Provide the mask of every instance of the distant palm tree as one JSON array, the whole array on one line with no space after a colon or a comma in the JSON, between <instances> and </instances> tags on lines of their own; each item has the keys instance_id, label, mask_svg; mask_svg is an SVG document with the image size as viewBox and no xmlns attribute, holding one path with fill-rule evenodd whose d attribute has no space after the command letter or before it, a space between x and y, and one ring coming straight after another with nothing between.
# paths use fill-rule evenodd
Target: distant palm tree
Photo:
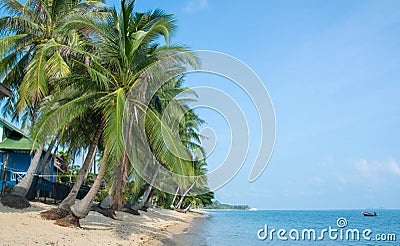
<instances>
[{"instance_id":1,"label":"distant palm tree","mask_svg":"<svg viewBox=\"0 0 400 246\"><path fill-rule=\"evenodd\" d=\"M167 83L163 84L153 97L150 104L150 108L162 121L155 125L151 124L151 127L146 127L146 136L150 141L152 143L153 139L159 139L155 136L162 136L165 129L167 127L173 129L175 125L177 130L179 129L178 125L181 117L185 114L186 106L184 103L190 100L188 96L195 96L194 92L188 88L182 87L183 77L182 76L169 80ZM190 161L181 162L183 160L169 162L165 151L166 150L160 151L154 146L161 146L158 144L151 144L153 146L152 151L154 155L146 156L146 165L145 169L151 169L147 187L144 192L140 202L130 207L131 209L136 210L144 209L147 201L151 200L151 195L154 194L153 189L155 183L160 170L160 165L168 169L173 170L179 169L179 173L182 175L190 175L191 169ZM176 98L183 93L187 97ZM180 163L186 163L186 165L175 165ZM178 135L176 140L182 140ZM167 151L168 155L175 154ZM146 121L145 124L150 122L152 121ZM186 156L190 157L189 152ZM159 127L163 125L165 127Z\"/></svg>"}]
</instances>

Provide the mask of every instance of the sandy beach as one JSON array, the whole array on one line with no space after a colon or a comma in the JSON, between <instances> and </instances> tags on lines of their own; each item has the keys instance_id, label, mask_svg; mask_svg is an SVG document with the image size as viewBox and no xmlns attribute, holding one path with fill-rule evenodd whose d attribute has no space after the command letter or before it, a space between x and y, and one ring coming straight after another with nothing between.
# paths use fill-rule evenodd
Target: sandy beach
<instances>
[{"instance_id":1,"label":"sandy beach","mask_svg":"<svg viewBox=\"0 0 400 246\"><path fill-rule=\"evenodd\" d=\"M18 210L5 207L0 203L0 245L122 245L161 245L160 240L169 237L173 234L185 232L189 228L191 220L199 214L190 213L184 214L175 211L155 208L147 210L149 212L141 212L141 216L136 216L121 212L116 215L122 220L114 220L105 217L99 213L95 212L91 212L85 219L80 220L81 228L68 228L55 225L53 221L43 220L40 216L40 212L55 206L32 201L30 209Z\"/></svg>"}]
</instances>

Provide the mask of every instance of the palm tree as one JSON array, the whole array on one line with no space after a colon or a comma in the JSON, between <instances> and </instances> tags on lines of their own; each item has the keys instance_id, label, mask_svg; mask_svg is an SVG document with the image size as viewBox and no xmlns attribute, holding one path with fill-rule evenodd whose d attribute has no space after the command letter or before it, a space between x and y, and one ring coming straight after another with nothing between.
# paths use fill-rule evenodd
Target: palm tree
<instances>
[{"instance_id":1,"label":"palm tree","mask_svg":"<svg viewBox=\"0 0 400 246\"><path fill-rule=\"evenodd\" d=\"M192 183L185 188L181 189L181 191L182 191L180 200L174 208L180 211L185 200L188 196L190 191L195 190L195 194L199 194L199 195L210 192L207 186L206 174L207 172L206 166L206 162L203 160L199 160L201 161L195 161L193 162L195 173L194 175L198 177L198 178L193 181L193 183ZM186 212L186 209L183 211Z\"/></svg>"},{"instance_id":2,"label":"palm tree","mask_svg":"<svg viewBox=\"0 0 400 246\"><path fill-rule=\"evenodd\" d=\"M194 92L188 88L182 86L184 79L183 75L170 80L162 86L152 98L150 106L151 110L157 113L159 118L163 118L163 124L172 129L179 125L180 119L188 108L185 104L186 102L191 100L188 96L196 96ZM151 164L155 166L149 183L142 197L142 200L137 205L130 207L135 210L145 208L145 203L151 199L151 196L155 182L160 170L160 164L165 167L172 170L180 169L178 173L185 174L189 174L191 169L189 165L174 167L175 162L171 163L163 163L164 155L158 160L153 160ZM155 128L162 132L157 132L152 127L148 127L145 129L152 129L152 131L147 131L148 138L153 138L153 135L163 135L162 128ZM186 95L184 97L177 98L181 95ZM187 149L188 144L184 144ZM184 140L181 137L180 140ZM183 141L190 142L185 140Z\"/></svg>"},{"instance_id":3,"label":"palm tree","mask_svg":"<svg viewBox=\"0 0 400 246\"><path fill-rule=\"evenodd\" d=\"M23 4L15 0L0 0L0 7L8 14L0 19L0 32L2 37L0 40L0 81L14 90L13 97L7 99L5 109L7 114L12 114L13 119L18 119L18 113L23 113L22 119L24 127L30 123L31 128L40 113L38 109L43 98L51 94L58 87L49 85L49 79L64 77L70 73L70 68L68 64L68 57L79 43L76 34L61 32L62 26L66 24L71 16L89 13L93 16L101 16L102 10L107 8L99 1L87 1L71 0L67 1L53 0L48 1L40 0L27 1ZM14 194L25 196L31 184L33 175L36 171L47 139L40 143L30 166L24 178L14 189ZM57 133L53 137L47 152L52 150Z\"/></svg>"},{"instance_id":4,"label":"palm tree","mask_svg":"<svg viewBox=\"0 0 400 246\"><path fill-rule=\"evenodd\" d=\"M205 158L206 155L204 150L201 146L201 138L205 138L199 134L200 126L205 123L195 112L195 111L189 108L185 105L183 105L185 113L183 117L179 120L179 132L180 138L192 157L192 165L193 171L192 175L198 178L192 180L192 183L187 183L182 186L178 186L177 191L174 197L172 204L176 209L180 210L185 199L192 190L195 189L196 193L201 194L209 191L207 187L207 182L206 175L207 171L206 166L207 164ZM175 207L174 202L179 192L181 196L179 201Z\"/></svg>"},{"instance_id":5,"label":"palm tree","mask_svg":"<svg viewBox=\"0 0 400 246\"><path fill-rule=\"evenodd\" d=\"M148 68L156 66L160 75L166 71L178 73L183 70L186 64L196 64L196 59L182 47L176 46L161 46L155 43L161 35L168 41L170 32L174 28L172 16L165 14L159 10L147 13L133 13L133 1L127 3L122 0L120 13L114 9L104 21L98 20L85 16L77 16L70 20L69 24L65 26L65 31L75 30L92 42L95 49L89 61L75 63L77 72L72 71L70 76L64 80L67 85L49 99L49 103L44 108L36 126L35 139L40 139L54 134L64 125L88 111L97 111L103 125L101 133L103 148L107 150L107 158L103 161L117 169L120 164L126 149L123 135L125 106L128 94L132 91L139 88L139 97L144 97L154 75L148 73ZM92 199L88 197L79 206L75 206L72 213L79 218L84 213L83 209L87 208ZM149 112L141 99L136 105L142 116ZM160 122L153 112L149 117L156 122ZM69 203L65 208L74 206ZM122 177L114 177L118 180ZM94 196L91 192L88 196Z\"/></svg>"},{"instance_id":6,"label":"palm tree","mask_svg":"<svg viewBox=\"0 0 400 246\"><path fill-rule=\"evenodd\" d=\"M90 206L92 201L97 193L100 187L102 181L104 177L107 164L108 151L106 149L102 158L102 162L97 176L94 182L94 183L85 197L81 200L77 200L70 208L73 216L78 219L81 219L87 216L90 210Z\"/></svg>"}]
</instances>

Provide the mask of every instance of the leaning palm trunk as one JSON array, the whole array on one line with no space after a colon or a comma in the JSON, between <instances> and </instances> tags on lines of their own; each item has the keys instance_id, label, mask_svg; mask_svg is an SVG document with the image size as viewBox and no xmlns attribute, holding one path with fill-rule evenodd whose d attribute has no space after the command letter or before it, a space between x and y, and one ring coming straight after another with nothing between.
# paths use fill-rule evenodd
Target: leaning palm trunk
<instances>
[{"instance_id":1,"label":"leaning palm trunk","mask_svg":"<svg viewBox=\"0 0 400 246\"><path fill-rule=\"evenodd\" d=\"M58 136L56 135L54 136L53 136L52 140L44 156L40 162L37 169L35 174L38 176L40 175L47 164L48 162L48 160L53 149ZM33 179L30 185L30 187L28 191L29 193L29 190L34 190L35 192L38 184L38 180L37 178L36 183Z\"/></svg>"},{"instance_id":2,"label":"leaning palm trunk","mask_svg":"<svg viewBox=\"0 0 400 246\"><path fill-rule=\"evenodd\" d=\"M190 209L192 205L192 203L191 203L182 211L185 213L190 210Z\"/></svg>"},{"instance_id":3,"label":"leaning palm trunk","mask_svg":"<svg viewBox=\"0 0 400 246\"><path fill-rule=\"evenodd\" d=\"M124 205L124 208L127 208L132 210L135 203L137 199L139 194L134 194L130 200ZM143 170L148 170L146 169L150 166L150 162L146 162L146 164ZM137 149L137 146L136 147Z\"/></svg>"},{"instance_id":4,"label":"leaning palm trunk","mask_svg":"<svg viewBox=\"0 0 400 246\"><path fill-rule=\"evenodd\" d=\"M182 196L179 202L175 208L177 209L181 209L181 207L185 198L189 192L194 186L196 182L193 182L193 183L186 191Z\"/></svg>"},{"instance_id":5,"label":"leaning palm trunk","mask_svg":"<svg viewBox=\"0 0 400 246\"><path fill-rule=\"evenodd\" d=\"M179 185L175 194L172 202L170 206L172 208L174 208L174 204L176 199L179 192L179 188L180 190Z\"/></svg>"},{"instance_id":6,"label":"leaning palm trunk","mask_svg":"<svg viewBox=\"0 0 400 246\"><path fill-rule=\"evenodd\" d=\"M124 188L126 183L125 180L125 175L127 167L128 162L129 160L127 154L125 154L120 158L120 163L117 168L116 173L116 178L115 182L112 187L111 196L111 207L116 210L121 210L123 206L122 195L122 191Z\"/></svg>"},{"instance_id":7,"label":"leaning palm trunk","mask_svg":"<svg viewBox=\"0 0 400 246\"><path fill-rule=\"evenodd\" d=\"M154 185L159 172L160 166L159 164L156 164L157 166L155 171L153 175L150 183L144 194L140 203L132 207L133 210L142 209L144 209L145 204L148 200L149 198Z\"/></svg>"},{"instance_id":8,"label":"leaning palm trunk","mask_svg":"<svg viewBox=\"0 0 400 246\"><path fill-rule=\"evenodd\" d=\"M75 183L73 187L68 195L62 202L59 206L60 209L69 210L70 210L70 208L74 203L77 195L81 186L84 181L86 174L89 170L98 142L103 130L103 123L100 123L98 126L92 142L85 160L79 173Z\"/></svg>"},{"instance_id":9,"label":"leaning palm trunk","mask_svg":"<svg viewBox=\"0 0 400 246\"><path fill-rule=\"evenodd\" d=\"M100 202L99 207L100 207L104 209L112 209L111 205L111 201L110 194L109 192L106 197Z\"/></svg>"},{"instance_id":10,"label":"leaning palm trunk","mask_svg":"<svg viewBox=\"0 0 400 246\"><path fill-rule=\"evenodd\" d=\"M45 153L45 155L42 159L39 165L39 167L37 171L35 172L38 174L40 174L43 170L46 165L47 162L53 149L57 139L57 135L53 136L53 137L47 150Z\"/></svg>"},{"instance_id":11,"label":"leaning palm trunk","mask_svg":"<svg viewBox=\"0 0 400 246\"><path fill-rule=\"evenodd\" d=\"M25 176L20 183L13 187L13 190L11 194L20 196L25 197L31 185L35 171L36 171L39 164L39 161L42 154L44 148L44 144L40 144L37 149L33 159L29 167Z\"/></svg>"},{"instance_id":12,"label":"leaning palm trunk","mask_svg":"<svg viewBox=\"0 0 400 246\"><path fill-rule=\"evenodd\" d=\"M107 156L108 154L106 150L103 156L101 166L99 172L93 185L90 189L89 191L86 195L82 200L76 200L75 202L70 208L71 211L74 216L79 219L85 218L88 214L90 210L91 204L97 193L100 187L102 181L104 177L106 166Z\"/></svg>"}]
</instances>

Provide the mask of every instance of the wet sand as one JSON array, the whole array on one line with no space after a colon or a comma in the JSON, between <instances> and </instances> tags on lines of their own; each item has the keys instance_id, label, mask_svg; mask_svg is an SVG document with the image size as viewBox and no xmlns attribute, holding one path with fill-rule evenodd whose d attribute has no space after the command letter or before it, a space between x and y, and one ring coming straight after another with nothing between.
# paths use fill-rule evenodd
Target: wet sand
<instances>
[{"instance_id":1,"label":"wet sand","mask_svg":"<svg viewBox=\"0 0 400 246\"><path fill-rule=\"evenodd\" d=\"M203 214L192 219L192 220L189 227L185 228L183 232L177 232L172 235L172 237L162 239L162 245L171 246L184 246L191 245L202 246L206 246L207 244L203 234L203 225L204 221L208 215L207 214Z\"/></svg>"}]
</instances>

